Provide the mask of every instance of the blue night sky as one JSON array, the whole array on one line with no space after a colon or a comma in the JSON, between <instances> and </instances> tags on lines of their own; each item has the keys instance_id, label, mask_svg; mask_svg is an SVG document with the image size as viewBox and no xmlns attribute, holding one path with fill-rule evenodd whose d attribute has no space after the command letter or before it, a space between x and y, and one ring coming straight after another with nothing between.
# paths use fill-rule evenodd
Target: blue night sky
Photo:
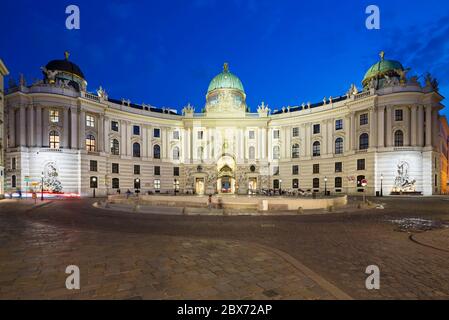
<instances>
[{"instance_id":1,"label":"blue night sky","mask_svg":"<svg viewBox=\"0 0 449 320\"><path fill-rule=\"evenodd\" d=\"M241 79L244 85L249 105L253 112L263 100L273 109L305 102L319 102L325 97L343 95L353 82L359 86L366 70L379 59L378 52L385 49L387 59L399 60L407 67L412 67L411 75L421 75L428 70L439 79L442 94L449 97L449 2L441 0L411 1L285 1L243 0L139 1L33 1L15 0L1 2L2 17L0 24L3 39L0 43L0 55L16 79L23 72L29 82L42 77L39 67L54 59L62 59L65 49L71 52L70 60L78 64L86 75L89 90L93 92L102 84L110 96L117 99L128 98L133 102L180 109L190 101L199 112L205 102L205 95L210 80L222 70L223 61L229 62L231 71ZM65 7L71 4L79 5L81 12L81 30L67 30L65 26ZM381 30L367 30L365 26L365 8L371 4L379 5L381 12Z\"/></svg>"}]
</instances>

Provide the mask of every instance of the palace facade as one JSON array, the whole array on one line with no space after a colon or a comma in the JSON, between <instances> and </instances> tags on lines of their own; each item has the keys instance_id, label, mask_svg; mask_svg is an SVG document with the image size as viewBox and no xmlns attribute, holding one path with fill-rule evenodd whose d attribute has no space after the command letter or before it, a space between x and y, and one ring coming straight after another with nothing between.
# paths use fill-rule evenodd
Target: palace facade
<instances>
[{"instance_id":1,"label":"palace facade","mask_svg":"<svg viewBox=\"0 0 449 320\"><path fill-rule=\"evenodd\" d=\"M112 194L128 191L171 193L175 192L206 194L217 193L252 194L271 189L295 192L322 192L356 194L363 191L371 195L381 192L385 195L410 193L428 195L446 193L448 165L448 127L446 119L438 113L443 107L437 81L428 74L422 84L417 77L407 77L408 70L397 61L382 58L367 70L360 90L354 85L342 96L325 98L318 103L310 103L271 110L263 103L252 114L246 103L246 95L242 82L224 65L223 71L213 78L207 90L205 107L200 111L189 105L183 108L182 112L110 98L102 87L95 93L87 92L87 82L81 69L65 55L66 59L50 61L43 69L43 80L28 86L22 77L18 83L11 81L6 97L5 119L7 140L6 157L6 186L9 191L33 189L41 191L41 180L45 191L59 193L74 193L83 196Z\"/></svg>"},{"instance_id":2,"label":"palace facade","mask_svg":"<svg viewBox=\"0 0 449 320\"><path fill-rule=\"evenodd\" d=\"M4 77L10 73L0 58L0 199L4 197L5 183L5 171L4 164L5 158L4 149L6 142L4 136L5 136L4 119Z\"/></svg>"}]
</instances>

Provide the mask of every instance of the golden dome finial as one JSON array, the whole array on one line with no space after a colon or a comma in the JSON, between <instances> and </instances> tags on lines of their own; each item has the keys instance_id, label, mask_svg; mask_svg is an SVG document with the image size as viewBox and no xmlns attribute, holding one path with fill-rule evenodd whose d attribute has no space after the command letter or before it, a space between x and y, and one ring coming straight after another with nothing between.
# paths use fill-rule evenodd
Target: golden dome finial
<instances>
[{"instance_id":1,"label":"golden dome finial","mask_svg":"<svg viewBox=\"0 0 449 320\"><path fill-rule=\"evenodd\" d=\"M67 51L64 52L65 58L67 60L69 60L70 53Z\"/></svg>"},{"instance_id":2,"label":"golden dome finial","mask_svg":"<svg viewBox=\"0 0 449 320\"><path fill-rule=\"evenodd\" d=\"M223 66L223 71L226 73L230 72L229 71L229 65L226 61Z\"/></svg>"},{"instance_id":3,"label":"golden dome finial","mask_svg":"<svg viewBox=\"0 0 449 320\"><path fill-rule=\"evenodd\" d=\"M383 61L385 56L385 52L382 50L379 54L379 55L381 59L381 61Z\"/></svg>"}]
</instances>

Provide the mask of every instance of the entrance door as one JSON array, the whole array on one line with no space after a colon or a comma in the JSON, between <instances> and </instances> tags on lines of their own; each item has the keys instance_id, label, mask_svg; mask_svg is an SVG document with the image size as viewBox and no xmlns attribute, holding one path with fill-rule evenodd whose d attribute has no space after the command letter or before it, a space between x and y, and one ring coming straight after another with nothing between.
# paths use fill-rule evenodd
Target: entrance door
<instances>
[{"instance_id":1,"label":"entrance door","mask_svg":"<svg viewBox=\"0 0 449 320\"><path fill-rule=\"evenodd\" d=\"M232 192L231 181L230 177L222 177L221 180L221 192L224 193L230 193Z\"/></svg>"},{"instance_id":2,"label":"entrance door","mask_svg":"<svg viewBox=\"0 0 449 320\"><path fill-rule=\"evenodd\" d=\"M196 179L195 188L195 193L199 195L204 195L205 189L204 182L204 178L198 178Z\"/></svg>"},{"instance_id":3,"label":"entrance door","mask_svg":"<svg viewBox=\"0 0 449 320\"><path fill-rule=\"evenodd\" d=\"M249 180L248 189L248 193L251 194L256 194L257 188L257 178L250 178Z\"/></svg>"}]
</instances>

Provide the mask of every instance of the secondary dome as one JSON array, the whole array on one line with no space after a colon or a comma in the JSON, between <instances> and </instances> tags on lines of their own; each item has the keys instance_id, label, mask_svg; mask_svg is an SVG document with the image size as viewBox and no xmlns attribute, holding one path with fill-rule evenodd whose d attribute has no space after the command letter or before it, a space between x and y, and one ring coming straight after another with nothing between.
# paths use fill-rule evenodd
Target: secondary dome
<instances>
[{"instance_id":1,"label":"secondary dome","mask_svg":"<svg viewBox=\"0 0 449 320\"><path fill-rule=\"evenodd\" d=\"M385 60L384 57L385 56L384 52L380 53L381 60L372 66L368 69L362 82L366 86L371 79L383 78L385 76L399 76L397 70L404 71L404 67L399 61L391 60Z\"/></svg>"},{"instance_id":2,"label":"secondary dome","mask_svg":"<svg viewBox=\"0 0 449 320\"><path fill-rule=\"evenodd\" d=\"M235 89L244 92L243 84L242 83L238 77L233 74L229 71L229 64L225 63L223 68L223 72L214 77L210 83L208 89L208 93L216 89Z\"/></svg>"},{"instance_id":3,"label":"secondary dome","mask_svg":"<svg viewBox=\"0 0 449 320\"><path fill-rule=\"evenodd\" d=\"M46 67L44 67L48 70L55 71L60 71L70 73L75 75L83 79L85 79L84 75L79 66L72 62L67 59L69 55L66 51L66 59L60 60L53 60L47 63Z\"/></svg>"}]
</instances>

